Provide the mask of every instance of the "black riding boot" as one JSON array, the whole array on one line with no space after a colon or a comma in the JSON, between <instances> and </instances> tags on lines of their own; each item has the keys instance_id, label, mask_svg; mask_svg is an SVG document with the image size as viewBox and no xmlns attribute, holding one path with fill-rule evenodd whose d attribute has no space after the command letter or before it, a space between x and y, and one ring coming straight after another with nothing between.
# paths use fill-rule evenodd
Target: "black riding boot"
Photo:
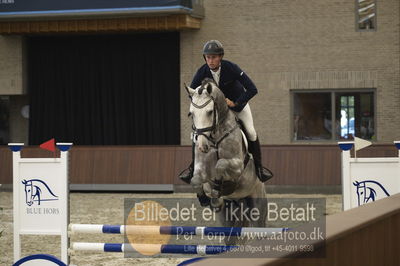
<instances>
[{"instance_id":1,"label":"black riding boot","mask_svg":"<svg viewBox=\"0 0 400 266\"><path fill-rule=\"evenodd\" d=\"M273 177L273 176L272 172L262 166L261 152L260 145L258 137L257 137L256 141L248 141L249 145L249 152L252 153L255 166L257 175L259 179L261 182L265 182Z\"/></svg>"},{"instance_id":2,"label":"black riding boot","mask_svg":"<svg viewBox=\"0 0 400 266\"><path fill-rule=\"evenodd\" d=\"M183 181L188 184L190 184L191 180L193 176L194 168L194 154L195 144L196 143L192 142L192 161L188 168L184 170L179 174L179 178Z\"/></svg>"}]
</instances>

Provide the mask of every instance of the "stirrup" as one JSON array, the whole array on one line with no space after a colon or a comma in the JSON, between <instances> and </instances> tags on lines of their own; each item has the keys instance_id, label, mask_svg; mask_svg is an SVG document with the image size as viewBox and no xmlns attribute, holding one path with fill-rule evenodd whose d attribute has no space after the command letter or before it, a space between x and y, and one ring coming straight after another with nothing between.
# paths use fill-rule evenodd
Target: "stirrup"
<instances>
[{"instance_id":1,"label":"stirrup","mask_svg":"<svg viewBox=\"0 0 400 266\"><path fill-rule=\"evenodd\" d=\"M193 176L193 169L190 168L192 167L188 167L188 168L184 170L179 174L179 178L184 182L188 184L192 183L191 182L191 180Z\"/></svg>"}]
</instances>

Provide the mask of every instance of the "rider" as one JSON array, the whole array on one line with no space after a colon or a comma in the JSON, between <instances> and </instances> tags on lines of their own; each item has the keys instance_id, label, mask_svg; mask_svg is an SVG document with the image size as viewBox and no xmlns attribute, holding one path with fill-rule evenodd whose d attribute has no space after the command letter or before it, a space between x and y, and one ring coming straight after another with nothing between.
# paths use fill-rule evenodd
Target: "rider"
<instances>
[{"instance_id":1,"label":"rider","mask_svg":"<svg viewBox=\"0 0 400 266\"><path fill-rule=\"evenodd\" d=\"M206 42L203 48L203 57L207 63L200 67L195 75L191 84L191 88L196 88L201 85L202 80L206 78L212 78L216 83L224 94L226 98L226 102L229 107L242 122L244 126L248 140L249 151L253 156L257 174L260 181L264 182L272 177L268 171L262 167L261 153L259 140L254 127L251 110L248 102L257 92L257 88L249 77L235 64L229 61L222 59L224 55L224 49L221 43L217 40L211 40ZM194 167L194 143L192 143L192 151L193 159L188 169L184 170L179 176L184 182L189 183L193 175Z\"/></svg>"}]
</instances>

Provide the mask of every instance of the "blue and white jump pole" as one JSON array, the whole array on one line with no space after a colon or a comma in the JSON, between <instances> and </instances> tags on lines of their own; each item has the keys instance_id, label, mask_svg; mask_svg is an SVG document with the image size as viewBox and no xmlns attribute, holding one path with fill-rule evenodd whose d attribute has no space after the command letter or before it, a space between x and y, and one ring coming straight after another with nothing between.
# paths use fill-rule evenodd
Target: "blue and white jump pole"
<instances>
[{"instance_id":1,"label":"blue and white jump pole","mask_svg":"<svg viewBox=\"0 0 400 266\"><path fill-rule=\"evenodd\" d=\"M148 254L188 254L207 255L211 255L218 254L232 250L238 248L237 246L213 245L184 245L162 244L136 244L122 243L124 244L116 243L94 243L76 242L71 244L71 250L76 251L104 252L120 252L125 253Z\"/></svg>"},{"instance_id":2,"label":"blue and white jump pole","mask_svg":"<svg viewBox=\"0 0 400 266\"><path fill-rule=\"evenodd\" d=\"M212 235L220 235L238 237L253 235L268 236L277 233L288 231L290 228L274 228L252 227L207 227L185 226L159 226L137 225L114 225L92 224L70 224L69 229L71 234L79 233L106 234L136 234L141 235L145 234L154 235L160 234L165 235L199 235L203 236Z\"/></svg>"}]
</instances>

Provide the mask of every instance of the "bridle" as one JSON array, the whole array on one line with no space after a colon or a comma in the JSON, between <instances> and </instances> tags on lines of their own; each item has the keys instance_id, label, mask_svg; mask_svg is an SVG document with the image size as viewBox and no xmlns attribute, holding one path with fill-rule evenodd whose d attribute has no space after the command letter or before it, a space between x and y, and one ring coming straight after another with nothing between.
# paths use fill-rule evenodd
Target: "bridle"
<instances>
[{"instance_id":1,"label":"bridle","mask_svg":"<svg viewBox=\"0 0 400 266\"><path fill-rule=\"evenodd\" d=\"M214 148L217 150L217 157L219 160L218 148L219 144L235 130L240 126L236 117L236 122L234 127L227 131L218 139L214 139L211 135L209 136L204 133L207 132L215 133L215 132L217 125L223 122L227 116L223 117L217 121L217 110L215 102L215 99L210 95L210 99L208 100L204 103L200 105L195 104L192 99L191 97L191 103L195 108L200 109L201 109L207 106L210 102L214 102L213 113L213 121L212 126L203 128L196 128L193 121L192 127L194 135L195 140L197 140L198 136L202 135L203 136L214 145L210 146Z\"/></svg>"},{"instance_id":2,"label":"bridle","mask_svg":"<svg viewBox=\"0 0 400 266\"><path fill-rule=\"evenodd\" d=\"M198 105L191 100L191 104L194 105L192 106L198 109L202 109L208 105L209 103L214 102L213 113L213 121L212 126L203 128L196 128L196 127L193 120L192 128L197 139L197 136L202 135L208 139L211 140L208 138L210 137L203 133L208 132L215 132L216 127L217 123L216 114L217 112L215 103L214 99L210 94L210 99L201 105Z\"/></svg>"}]
</instances>

